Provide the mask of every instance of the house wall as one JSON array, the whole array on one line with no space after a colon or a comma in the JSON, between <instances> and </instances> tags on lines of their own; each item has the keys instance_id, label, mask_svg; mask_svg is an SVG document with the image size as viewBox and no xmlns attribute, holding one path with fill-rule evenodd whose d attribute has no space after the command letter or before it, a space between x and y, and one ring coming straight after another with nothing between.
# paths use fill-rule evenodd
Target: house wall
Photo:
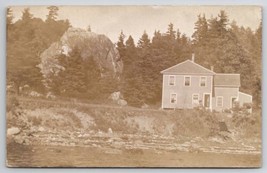
<instances>
[{"instance_id":1,"label":"house wall","mask_svg":"<svg viewBox=\"0 0 267 173\"><path fill-rule=\"evenodd\" d=\"M169 82L169 76L171 75L164 74L163 77L163 84L162 91L163 89L162 96L162 108L176 108L180 109L189 108L193 108L192 99L192 95L195 94L199 94L199 100L203 100L203 94L206 93L210 93L211 95L210 96L212 97L212 84L213 76L206 76L207 78L206 87L200 86L200 77L202 76L196 75L174 75L175 77L175 85L170 87ZM186 76L191 76L191 81L190 86L184 86L184 77ZM172 92L177 94L177 103L175 104L170 102Z\"/></svg>"},{"instance_id":2,"label":"house wall","mask_svg":"<svg viewBox=\"0 0 267 173\"><path fill-rule=\"evenodd\" d=\"M232 99L233 97L238 98L239 88L237 87L214 87L214 96L216 96L212 98L213 109L217 111L222 111L224 109L228 109L232 108ZM216 105L217 97L223 97L223 103L222 107L219 107Z\"/></svg>"},{"instance_id":3,"label":"house wall","mask_svg":"<svg viewBox=\"0 0 267 173\"><path fill-rule=\"evenodd\" d=\"M241 107L242 107L244 103L252 103L252 96L241 92L239 92L239 99L238 100Z\"/></svg>"}]
</instances>

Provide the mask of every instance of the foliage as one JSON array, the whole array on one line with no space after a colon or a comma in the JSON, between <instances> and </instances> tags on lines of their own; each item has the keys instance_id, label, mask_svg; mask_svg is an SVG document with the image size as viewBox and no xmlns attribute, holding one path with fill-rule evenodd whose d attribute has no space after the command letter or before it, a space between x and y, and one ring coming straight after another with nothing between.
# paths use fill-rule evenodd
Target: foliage
<instances>
[{"instance_id":1,"label":"foliage","mask_svg":"<svg viewBox=\"0 0 267 173\"><path fill-rule=\"evenodd\" d=\"M8 95L7 98L6 108L6 112L12 111L19 106L19 102L17 98L14 96L12 96Z\"/></svg>"},{"instance_id":2,"label":"foliage","mask_svg":"<svg viewBox=\"0 0 267 173\"><path fill-rule=\"evenodd\" d=\"M261 105L261 59L262 23L254 33L250 28L239 27L234 20L230 25L228 14L223 10L219 12L218 16L208 19L204 15L198 15L195 24L195 31L192 36L192 40L184 34L180 33L179 28L176 32L172 23L169 24L166 32L162 33L156 30L151 40L145 31L135 46L131 35L124 44L125 35L122 32L118 43L118 50L124 63L124 67L122 85L122 92L130 105L139 107L145 103L153 105L161 101L162 80L162 76L159 72L165 69L183 61L191 58L191 54L195 52L195 61L199 64L207 68L214 66L216 73L236 73L241 74L241 86L240 90L252 95L254 99L253 104L257 107Z\"/></svg>"},{"instance_id":3,"label":"foliage","mask_svg":"<svg viewBox=\"0 0 267 173\"><path fill-rule=\"evenodd\" d=\"M68 21L60 20L56 20L57 14L57 7L49 7L50 11L49 12L48 19L45 21L39 18L35 18L30 12L29 8L24 9L22 13L22 18L14 22L13 21L12 9L9 8L7 11L7 72L7 83L13 85L16 90L17 94L21 94L19 88L27 84L34 90L40 92L44 91L44 87L42 83L43 78L38 67L36 67L41 61L39 56L41 52L48 48L50 44L58 40L61 36L67 29L70 25Z\"/></svg>"},{"instance_id":4,"label":"foliage","mask_svg":"<svg viewBox=\"0 0 267 173\"><path fill-rule=\"evenodd\" d=\"M130 35L124 44L121 35L118 43L118 50L122 58L124 64L124 68L122 80L122 92L129 105L139 107L145 104L156 104L161 101L161 96L162 76L159 72L191 56L190 50L191 48L189 40L185 35L180 36L179 31L177 37L173 24L169 24L168 29L163 35L160 31L155 31L154 35L151 40L148 35L145 31L137 43L136 47L133 39ZM120 45L125 45L123 49L122 49Z\"/></svg>"},{"instance_id":5,"label":"foliage","mask_svg":"<svg viewBox=\"0 0 267 173\"><path fill-rule=\"evenodd\" d=\"M241 90L249 94L253 95L255 106L261 106L261 80L262 22L256 31L239 26L235 21L229 22L229 18L225 11L220 11L218 16L207 18L203 15L198 15L195 24L195 31L191 38L182 33L170 23L164 33L156 29L152 38L145 31L136 43L130 35L127 39L122 30L116 45L123 63L123 71L119 81L110 76L104 77L98 69L93 56L85 61L79 56L79 49L75 50L68 58L64 55L59 58L65 70L60 72L59 75L51 78L52 83L52 90L59 95L69 97L76 97L80 98L106 100L109 94L115 91L121 91L124 97L130 105L139 107L145 104L156 105L161 101L162 81L162 75L160 71L183 61L191 58L191 54L195 53L195 61L201 65L208 68L214 65L216 73L237 73L241 74ZM7 8L7 81L8 85L12 85L17 93L20 94L20 86L29 85L31 89L40 93L45 91L43 84L43 78L39 68L35 67L41 62L39 55L53 43L58 40L68 28L70 24L68 20L58 20L58 12L61 8L54 6L49 6L46 20L34 17L28 8L24 9L21 19L15 21L12 12L12 8Z\"/></svg>"},{"instance_id":6,"label":"foliage","mask_svg":"<svg viewBox=\"0 0 267 173\"><path fill-rule=\"evenodd\" d=\"M220 11L217 17L211 18L207 20L205 16L199 15L196 23L195 24L195 31L192 36L193 40L193 49L196 55L196 62L208 68L211 66L215 66L215 72L220 73L237 73L241 75L241 90L253 95L255 105L257 106L261 104L261 57L261 29L262 28L261 24L255 33L249 28L239 27L235 21L229 24L229 18L225 11Z\"/></svg>"},{"instance_id":7,"label":"foliage","mask_svg":"<svg viewBox=\"0 0 267 173\"><path fill-rule=\"evenodd\" d=\"M101 73L98 65L92 56L84 60L81 56L80 49L75 47L68 56L64 55L60 55L58 58L60 65L62 65L64 69L50 77L51 81L50 82L51 89L56 95L65 97L85 99L94 100L103 100L107 98L113 92L117 90L118 85L117 81L113 76L109 76L101 77Z\"/></svg>"},{"instance_id":8,"label":"foliage","mask_svg":"<svg viewBox=\"0 0 267 173\"><path fill-rule=\"evenodd\" d=\"M247 139L252 138L257 138L261 136L261 129L262 125L261 118L261 112L259 111L255 111L251 114L246 114L238 112L234 113L234 114L231 121L233 128L237 129L240 133L240 136Z\"/></svg>"},{"instance_id":9,"label":"foliage","mask_svg":"<svg viewBox=\"0 0 267 173\"><path fill-rule=\"evenodd\" d=\"M215 115L216 114L209 111L203 110L189 110L191 111L176 110L176 111L172 113L173 117L174 126L173 129L173 134L176 135L192 136L197 137L207 137L217 135L219 132L219 121Z\"/></svg>"}]
</instances>

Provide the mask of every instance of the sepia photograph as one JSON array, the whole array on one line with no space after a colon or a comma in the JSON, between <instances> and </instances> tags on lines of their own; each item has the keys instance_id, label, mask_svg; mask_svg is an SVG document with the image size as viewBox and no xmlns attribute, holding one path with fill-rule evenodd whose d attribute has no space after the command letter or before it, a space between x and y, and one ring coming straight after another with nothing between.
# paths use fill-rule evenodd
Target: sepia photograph
<instances>
[{"instance_id":1,"label":"sepia photograph","mask_svg":"<svg viewBox=\"0 0 267 173\"><path fill-rule=\"evenodd\" d=\"M262 8L258 6L83 6L51 6L11 6L6 9L6 157L6 167L86 167L175 168L180 167L191 168L258 168L262 165Z\"/></svg>"}]
</instances>

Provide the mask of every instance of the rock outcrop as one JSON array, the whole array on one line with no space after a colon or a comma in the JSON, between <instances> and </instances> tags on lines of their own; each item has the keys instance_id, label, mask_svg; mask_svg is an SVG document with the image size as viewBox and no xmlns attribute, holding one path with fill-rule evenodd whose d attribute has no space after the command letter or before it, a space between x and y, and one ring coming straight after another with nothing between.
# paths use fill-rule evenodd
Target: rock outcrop
<instances>
[{"instance_id":1,"label":"rock outcrop","mask_svg":"<svg viewBox=\"0 0 267 173\"><path fill-rule=\"evenodd\" d=\"M60 71L65 69L59 62L57 58L63 54L69 56L70 52L75 48L77 48L80 50L81 58L84 59L93 58L96 63L99 67L102 75L111 74L116 75L122 72L123 65L118 52L115 47L115 46L107 36L103 35L98 35L98 34L81 29L77 28L69 28L63 35L59 41L54 43L40 55L41 60L41 64L38 65L45 79L48 79L50 75L55 75Z\"/></svg>"}]
</instances>

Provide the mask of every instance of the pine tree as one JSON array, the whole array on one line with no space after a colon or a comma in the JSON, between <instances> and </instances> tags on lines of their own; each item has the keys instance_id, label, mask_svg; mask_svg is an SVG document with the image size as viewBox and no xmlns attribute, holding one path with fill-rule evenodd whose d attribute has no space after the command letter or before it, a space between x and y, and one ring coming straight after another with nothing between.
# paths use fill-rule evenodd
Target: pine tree
<instances>
[{"instance_id":1,"label":"pine tree","mask_svg":"<svg viewBox=\"0 0 267 173\"><path fill-rule=\"evenodd\" d=\"M50 6L46 8L49 10L49 15L48 13L46 21L52 21L50 20L56 21L57 20L59 8L56 6Z\"/></svg>"},{"instance_id":2,"label":"pine tree","mask_svg":"<svg viewBox=\"0 0 267 173\"><path fill-rule=\"evenodd\" d=\"M176 38L176 31L174 30L174 26L171 22L168 26L167 34L170 40L171 39L173 42Z\"/></svg>"},{"instance_id":3,"label":"pine tree","mask_svg":"<svg viewBox=\"0 0 267 173\"><path fill-rule=\"evenodd\" d=\"M116 45L117 45L117 50L119 51L120 57L122 60L124 58L125 54L125 43L124 42L125 36L123 32L122 30L119 36L119 39Z\"/></svg>"},{"instance_id":4,"label":"pine tree","mask_svg":"<svg viewBox=\"0 0 267 173\"><path fill-rule=\"evenodd\" d=\"M162 48L162 36L159 30L157 32L155 29L154 35L152 39L152 43L151 44L154 49L158 49Z\"/></svg>"},{"instance_id":5,"label":"pine tree","mask_svg":"<svg viewBox=\"0 0 267 173\"><path fill-rule=\"evenodd\" d=\"M131 35L130 35L128 39L126 40L125 51L125 57L123 58L124 66L125 68L123 69L126 69L131 68L132 63L133 64L137 57L137 52L135 44L133 39Z\"/></svg>"},{"instance_id":6,"label":"pine tree","mask_svg":"<svg viewBox=\"0 0 267 173\"><path fill-rule=\"evenodd\" d=\"M198 19L196 23L195 21L195 28L194 26L195 31L192 36L193 40L192 39L193 47L193 51L195 54L196 58L196 62L201 62L204 64L208 64L209 61L206 59L210 52L208 50L210 49L209 45L210 39L208 31L208 23L206 19L205 15L201 16L202 15L198 15Z\"/></svg>"},{"instance_id":7,"label":"pine tree","mask_svg":"<svg viewBox=\"0 0 267 173\"><path fill-rule=\"evenodd\" d=\"M142 49L146 48L149 48L150 46L150 40L147 33L146 32L145 30L141 38L139 39L138 44L138 48L144 48Z\"/></svg>"},{"instance_id":8,"label":"pine tree","mask_svg":"<svg viewBox=\"0 0 267 173\"><path fill-rule=\"evenodd\" d=\"M87 30L88 32L92 32L91 27L92 26L88 25Z\"/></svg>"},{"instance_id":9,"label":"pine tree","mask_svg":"<svg viewBox=\"0 0 267 173\"><path fill-rule=\"evenodd\" d=\"M33 16L30 12L30 8L25 8L23 12L22 13L22 21L27 22L29 22L33 17Z\"/></svg>"},{"instance_id":10,"label":"pine tree","mask_svg":"<svg viewBox=\"0 0 267 173\"><path fill-rule=\"evenodd\" d=\"M195 31L192 36L193 40L193 44L204 44L206 40L208 32L208 24L204 14L203 16L199 15L198 15L198 20L199 21L195 22L195 28L194 26Z\"/></svg>"},{"instance_id":11,"label":"pine tree","mask_svg":"<svg viewBox=\"0 0 267 173\"><path fill-rule=\"evenodd\" d=\"M131 35L130 35L126 42L126 48L135 48L135 44L133 39Z\"/></svg>"},{"instance_id":12,"label":"pine tree","mask_svg":"<svg viewBox=\"0 0 267 173\"><path fill-rule=\"evenodd\" d=\"M226 31L227 33L227 28L229 20L227 15L225 11L223 10L221 10L219 15L218 16L219 18L218 23L220 35L223 36Z\"/></svg>"},{"instance_id":13,"label":"pine tree","mask_svg":"<svg viewBox=\"0 0 267 173\"><path fill-rule=\"evenodd\" d=\"M64 70L61 70L57 75L53 75L52 80L53 78L52 84L51 82L52 91L59 95L67 97L84 98L93 100L103 96L99 95L104 93L100 92L104 89L101 88L100 81L101 77L99 68L95 62L93 57L90 57L84 61L81 56L79 50L76 46L72 51L69 56L64 55L60 55L59 59L60 63L64 68Z\"/></svg>"},{"instance_id":14,"label":"pine tree","mask_svg":"<svg viewBox=\"0 0 267 173\"><path fill-rule=\"evenodd\" d=\"M39 68L37 66L40 62L40 55L44 50L48 48L51 43L59 39L69 26L63 21L55 21L56 25L51 26L53 24L45 22L39 18L34 18L30 11L31 9L27 8L23 10L22 18L13 23L12 26L7 28L7 67L7 79L9 83L14 83L14 86L20 95L18 87L19 88L26 84L30 86L31 90L34 90L40 92L44 92L44 87L42 82L43 78ZM9 10L10 16L11 14Z\"/></svg>"},{"instance_id":15,"label":"pine tree","mask_svg":"<svg viewBox=\"0 0 267 173\"><path fill-rule=\"evenodd\" d=\"M13 25L13 18L14 18L12 9L11 8L7 8L7 12L6 17L7 17L6 24L7 22L7 27L11 25L12 23Z\"/></svg>"}]
</instances>

